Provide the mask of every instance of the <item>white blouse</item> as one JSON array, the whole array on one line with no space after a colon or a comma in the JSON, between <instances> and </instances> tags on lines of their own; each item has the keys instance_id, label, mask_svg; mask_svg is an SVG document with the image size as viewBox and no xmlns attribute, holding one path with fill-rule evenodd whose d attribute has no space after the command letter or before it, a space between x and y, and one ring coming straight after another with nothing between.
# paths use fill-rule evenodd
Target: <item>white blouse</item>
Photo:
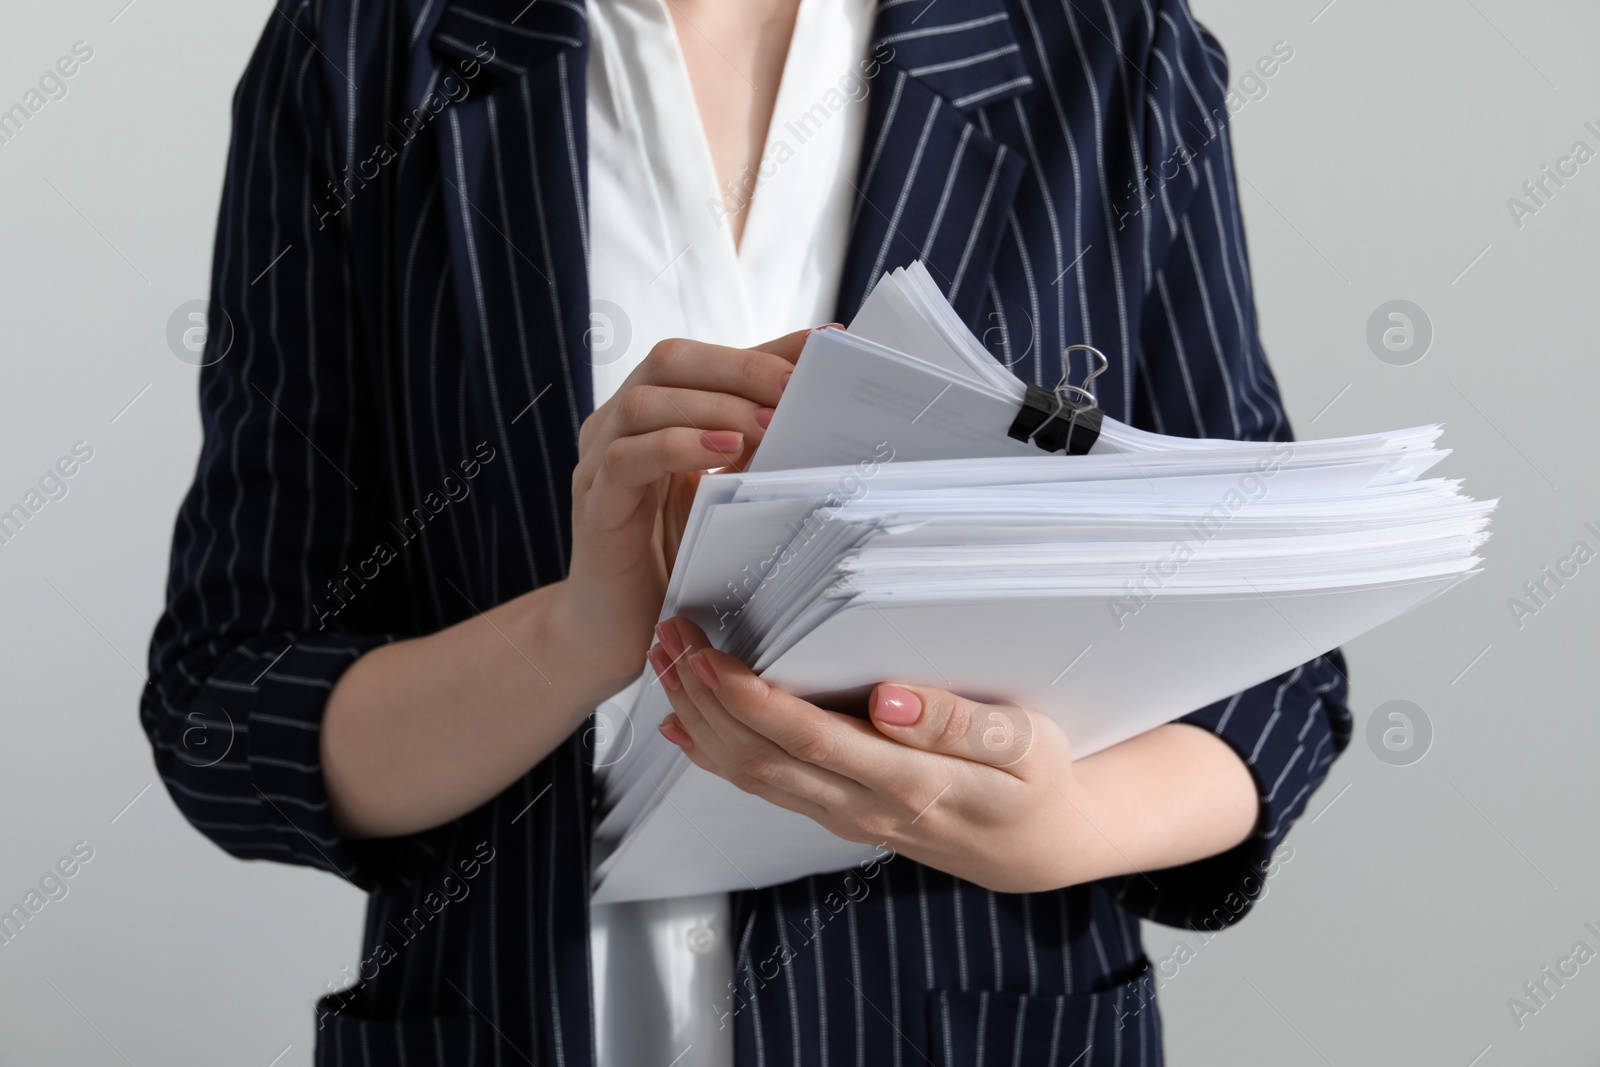
<instances>
[{"instance_id":1,"label":"white blouse","mask_svg":"<svg viewBox=\"0 0 1600 1067\"><path fill-rule=\"evenodd\" d=\"M658 340L677 336L741 348L831 320L846 247L854 175L861 148L867 84L863 76L874 0L801 0L754 191L735 196L750 203L740 246L736 249L682 52L666 0L592 0L589 6L588 105L593 380L596 405L608 399ZM599 1067L635 1067L640 1064L725 1067L733 1060L733 939L726 893L705 896L592 907L591 938ZM617 724L631 704L631 688L600 709ZM604 790L606 765L626 756L602 751L596 757L598 783Z\"/></svg>"}]
</instances>

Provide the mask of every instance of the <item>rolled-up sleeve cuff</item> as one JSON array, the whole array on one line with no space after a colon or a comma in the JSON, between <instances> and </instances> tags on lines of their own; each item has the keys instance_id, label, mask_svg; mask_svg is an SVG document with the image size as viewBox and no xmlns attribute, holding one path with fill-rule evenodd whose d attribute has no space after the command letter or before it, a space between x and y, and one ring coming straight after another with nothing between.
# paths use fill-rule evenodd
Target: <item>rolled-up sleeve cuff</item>
<instances>
[{"instance_id":1,"label":"rolled-up sleeve cuff","mask_svg":"<svg viewBox=\"0 0 1600 1067\"><path fill-rule=\"evenodd\" d=\"M366 891L381 879L383 843L347 840L339 831L332 816L320 756L320 734L327 701L338 679L358 657L393 640L389 635L330 635L293 642L260 676L257 693L248 716L249 727L248 762L252 787L261 799L261 813L270 829L271 838L262 840L264 852L337 873Z\"/></svg>"},{"instance_id":2,"label":"rolled-up sleeve cuff","mask_svg":"<svg viewBox=\"0 0 1600 1067\"><path fill-rule=\"evenodd\" d=\"M1226 742L1245 761L1258 791L1260 814L1252 835L1229 851L1185 865L1128 878L1120 897L1123 906L1152 921L1185 928L1217 930L1238 920L1268 892L1270 882L1286 857L1279 851L1286 833L1349 740L1351 721L1345 702L1348 687L1342 655L1335 650L1273 679L1185 716L1179 721L1207 729Z\"/></svg>"}]
</instances>

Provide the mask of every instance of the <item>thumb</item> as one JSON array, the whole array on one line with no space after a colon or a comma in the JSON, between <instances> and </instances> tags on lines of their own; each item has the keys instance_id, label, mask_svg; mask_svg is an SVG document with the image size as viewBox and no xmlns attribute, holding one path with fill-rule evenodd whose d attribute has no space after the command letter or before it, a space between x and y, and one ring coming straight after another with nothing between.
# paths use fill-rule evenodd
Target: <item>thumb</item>
<instances>
[{"instance_id":1,"label":"thumb","mask_svg":"<svg viewBox=\"0 0 1600 1067\"><path fill-rule=\"evenodd\" d=\"M808 336L816 329L843 328L841 324L830 323L818 327L801 329L751 347L756 350L776 355L792 363L797 362Z\"/></svg>"},{"instance_id":2,"label":"thumb","mask_svg":"<svg viewBox=\"0 0 1600 1067\"><path fill-rule=\"evenodd\" d=\"M1022 761L1049 734L1035 723L1035 712L1013 706L978 703L934 687L884 683L874 688L869 705L871 719L880 733L903 744L934 753L968 759L997 767L1009 767Z\"/></svg>"}]
</instances>

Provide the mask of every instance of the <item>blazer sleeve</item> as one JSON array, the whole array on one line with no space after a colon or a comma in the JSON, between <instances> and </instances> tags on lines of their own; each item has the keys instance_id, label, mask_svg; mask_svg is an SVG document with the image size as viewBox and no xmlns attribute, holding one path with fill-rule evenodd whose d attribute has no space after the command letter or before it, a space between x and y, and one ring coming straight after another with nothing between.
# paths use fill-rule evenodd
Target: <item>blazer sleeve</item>
<instances>
[{"instance_id":1,"label":"blazer sleeve","mask_svg":"<svg viewBox=\"0 0 1600 1067\"><path fill-rule=\"evenodd\" d=\"M364 652L393 639L389 634L348 632L329 608L351 545L372 542L369 501L379 479L361 383L365 378L345 241L336 228L319 229L314 196L333 172L323 70L309 3L290 15L274 12L234 96L232 135L214 253L209 329L199 387L203 443L194 480L176 518L165 609L154 631L140 715L160 774L176 804L193 825L236 858L277 860L323 868L368 889L381 877L385 844L344 841L331 816L318 754L325 701L342 672Z\"/></svg>"},{"instance_id":2,"label":"blazer sleeve","mask_svg":"<svg viewBox=\"0 0 1600 1067\"><path fill-rule=\"evenodd\" d=\"M1150 268L1141 328L1134 421L1159 433L1284 442L1293 436L1260 341L1228 130L1229 108L1227 62L1216 40L1194 21L1182 0L1160 4L1146 72L1152 84L1145 113L1145 181L1121 216L1122 225L1141 228ZM1217 929L1239 919L1266 891L1283 858L1278 847L1351 735L1345 664L1340 652L1307 647L1308 662L1179 720L1214 732L1246 762L1259 793L1260 815L1252 836L1231 851L1191 864L1128 879L1123 903L1148 919L1176 926Z\"/></svg>"}]
</instances>

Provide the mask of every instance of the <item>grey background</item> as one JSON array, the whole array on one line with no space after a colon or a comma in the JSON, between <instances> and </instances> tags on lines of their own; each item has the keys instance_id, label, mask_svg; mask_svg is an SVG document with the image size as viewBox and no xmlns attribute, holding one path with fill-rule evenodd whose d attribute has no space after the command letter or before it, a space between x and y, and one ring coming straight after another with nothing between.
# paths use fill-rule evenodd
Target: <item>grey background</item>
<instances>
[{"instance_id":1,"label":"grey background","mask_svg":"<svg viewBox=\"0 0 1600 1067\"><path fill-rule=\"evenodd\" d=\"M1294 850L1252 918L1214 941L1160 927L1147 930L1151 958L1183 960L1161 992L1172 1064L1594 1064L1600 1057L1600 960L1584 967L1519 1029L1506 1002L1581 939L1600 951L1600 861L1593 846L1600 794L1596 709L1600 560L1589 563L1519 629L1506 601L1581 540L1600 550L1595 417L1600 158L1589 163L1518 229L1506 201L1581 138L1598 150L1600 7L1576 1L1193 0L1232 58L1235 82L1280 40L1295 51L1233 121L1263 331L1300 436L1331 436L1443 420L1451 474L1501 504L1484 574L1448 597L1349 646L1356 736L1289 840ZM79 39L96 54L0 154L0 505L15 502L74 441L88 440L95 456L0 554L0 905L10 907L78 840L95 856L0 954L0 1064L308 1064L313 1040L309 1001L357 960L362 897L328 874L230 860L179 818L156 779L135 712L149 631L159 609L172 518L197 456L196 370L173 356L164 337L172 310L205 294L232 90L270 5L169 0L0 2L0 106L9 106ZM1435 333L1427 356L1406 367L1382 362L1366 344L1369 316L1396 298L1421 306ZM1392 699L1421 707L1434 734L1426 758L1397 767L1368 747L1368 716Z\"/></svg>"}]
</instances>

